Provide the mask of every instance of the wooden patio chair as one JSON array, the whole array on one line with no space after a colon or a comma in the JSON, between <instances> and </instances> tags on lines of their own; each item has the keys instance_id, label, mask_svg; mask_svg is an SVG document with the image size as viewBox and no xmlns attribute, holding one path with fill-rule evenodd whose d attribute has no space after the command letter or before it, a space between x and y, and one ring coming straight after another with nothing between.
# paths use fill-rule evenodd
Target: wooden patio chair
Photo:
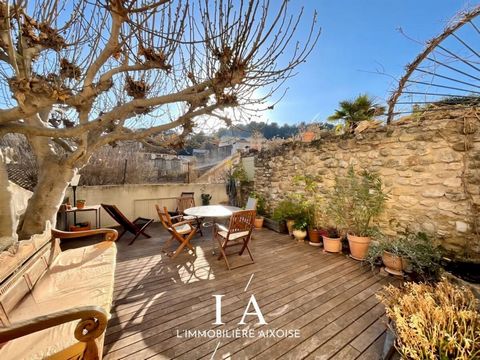
<instances>
[{"instance_id":1,"label":"wooden patio chair","mask_svg":"<svg viewBox=\"0 0 480 360\"><path fill-rule=\"evenodd\" d=\"M197 230L195 226L191 224L192 220L184 220L174 223L172 222L172 218L169 213L165 206L162 211L158 205L155 205L159 218L164 228L172 235L162 250L163 251L173 258L174 258L186 247L195 253L195 249L190 242L194 235L196 234ZM175 241L180 243L179 247L173 252L169 252L165 250L170 246L170 244Z\"/></svg>"},{"instance_id":2,"label":"wooden patio chair","mask_svg":"<svg viewBox=\"0 0 480 360\"><path fill-rule=\"evenodd\" d=\"M233 246L242 246L238 254L240 257L246 249L251 260L251 263L241 265L236 267L238 267L254 263L254 259L249 248L248 244L251 238L256 214L256 210L244 210L236 212L231 216L228 228L227 228L222 225L216 224L214 236L218 241L220 248L220 254L217 260L219 260L223 257L229 270L233 269L230 265L227 257L226 248Z\"/></svg>"},{"instance_id":3,"label":"wooden patio chair","mask_svg":"<svg viewBox=\"0 0 480 360\"><path fill-rule=\"evenodd\" d=\"M201 229L203 219L196 216L191 216L183 214L185 210L192 207L195 207L195 201L193 196L182 196L178 198L177 199L177 212L178 214L183 216L182 220L192 220L192 222L197 229L201 236L203 236L202 227ZM182 193L182 195L184 194L186 193Z\"/></svg>"},{"instance_id":4,"label":"wooden patio chair","mask_svg":"<svg viewBox=\"0 0 480 360\"><path fill-rule=\"evenodd\" d=\"M127 232L129 232L135 236L128 245L132 245L139 235L141 234L148 238L152 237L144 231L153 221L153 219L150 219L139 217L132 222L114 205L102 204L101 205L103 208L117 223L123 227L123 231L121 233L118 238L119 239Z\"/></svg>"}]
</instances>

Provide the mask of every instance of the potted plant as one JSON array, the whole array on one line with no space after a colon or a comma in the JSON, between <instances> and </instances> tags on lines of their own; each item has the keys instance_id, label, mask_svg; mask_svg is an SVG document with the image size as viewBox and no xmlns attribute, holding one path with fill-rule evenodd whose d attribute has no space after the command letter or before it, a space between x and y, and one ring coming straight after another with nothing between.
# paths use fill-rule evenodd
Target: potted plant
<instances>
[{"instance_id":1,"label":"potted plant","mask_svg":"<svg viewBox=\"0 0 480 360\"><path fill-rule=\"evenodd\" d=\"M407 265L407 260L406 255L409 251L409 247L405 237L398 237L394 239L389 239L385 237L382 237L371 244L368 250L365 260L373 266L378 264L380 258L385 267L385 271L391 274L401 276Z\"/></svg>"},{"instance_id":2,"label":"potted plant","mask_svg":"<svg viewBox=\"0 0 480 360\"><path fill-rule=\"evenodd\" d=\"M295 239L300 242L305 240L307 233L308 220L304 217L300 217L295 220L293 227L293 231L292 232Z\"/></svg>"},{"instance_id":3,"label":"potted plant","mask_svg":"<svg viewBox=\"0 0 480 360\"><path fill-rule=\"evenodd\" d=\"M293 226L295 222L295 218L299 215L299 209L295 202L291 198L287 198L279 202L277 206L275 207L273 215L273 219L279 221L285 220L289 235L293 235Z\"/></svg>"},{"instance_id":4,"label":"potted plant","mask_svg":"<svg viewBox=\"0 0 480 360\"><path fill-rule=\"evenodd\" d=\"M79 209L83 209L85 207L86 201L87 200L76 200L76 207Z\"/></svg>"},{"instance_id":5,"label":"potted plant","mask_svg":"<svg viewBox=\"0 0 480 360\"><path fill-rule=\"evenodd\" d=\"M372 243L368 251L366 259L372 266L378 263L379 258L385 266L385 270L390 273L396 275L403 275L404 272L408 272L413 277L420 280L434 280L438 278L440 269L441 253L440 249L431 238L426 233L422 232L413 233L407 230L394 239L390 239L385 237L379 237L376 242Z\"/></svg>"},{"instance_id":6,"label":"potted plant","mask_svg":"<svg viewBox=\"0 0 480 360\"><path fill-rule=\"evenodd\" d=\"M372 219L381 214L388 196L383 190L381 178L378 174L365 170L357 175L351 166L346 177L337 177L334 188L330 193L327 211L333 217L337 224L343 227L347 230L347 237L352 258L359 260L364 260L368 251L368 248L371 241L371 235L376 231L371 226Z\"/></svg>"},{"instance_id":7,"label":"potted plant","mask_svg":"<svg viewBox=\"0 0 480 360\"><path fill-rule=\"evenodd\" d=\"M202 205L204 205L205 206L210 204L210 199L211 201L212 197L211 195L206 193L202 193L201 195Z\"/></svg>"},{"instance_id":8,"label":"potted plant","mask_svg":"<svg viewBox=\"0 0 480 360\"><path fill-rule=\"evenodd\" d=\"M295 176L293 181L294 185L303 185L305 194L300 193L296 195L304 210L308 215L308 232L309 244L313 246L321 246L321 239L323 235L327 235L326 230L321 227L326 221L324 200L319 193L318 184L320 180L316 176L306 175L301 175L299 176Z\"/></svg>"},{"instance_id":9,"label":"potted plant","mask_svg":"<svg viewBox=\"0 0 480 360\"><path fill-rule=\"evenodd\" d=\"M480 314L478 310L480 302L468 288L455 285L445 279L435 284L407 282L401 287L390 285L382 290L377 296L385 306L387 316L390 323L390 331L394 338L387 342L388 334L384 346L385 359L396 350L402 359L478 359L480 352Z\"/></svg>"},{"instance_id":10,"label":"potted plant","mask_svg":"<svg viewBox=\"0 0 480 360\"><path fill-rule=\"evenodd\" d=\"M334 227L328 227L325 231L326 235L322 235L323 241L324 251L334 253L341 253L342 249L342 240L337 229Z\"/></svg>"},{"instance_id":11,"label":"potted plant","mask_svg":"<svg viewBox=\"0 0 480 360\"><path fill-rule=\"evenodd\" d=\"M257 213L254 224L255 224L255 228L260 229L263 227L264 220L264 216L266 213L266 202L265 198L261 195L256 193L252 193L251 196L257 199Z\"/></svg>"}]
</instances>

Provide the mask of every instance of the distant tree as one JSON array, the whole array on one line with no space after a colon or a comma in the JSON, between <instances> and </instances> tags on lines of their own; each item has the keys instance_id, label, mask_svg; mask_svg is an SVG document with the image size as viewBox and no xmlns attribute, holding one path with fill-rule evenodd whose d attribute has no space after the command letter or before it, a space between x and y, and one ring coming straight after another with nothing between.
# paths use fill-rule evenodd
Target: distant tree
<instances>
[{"instance_id":1,"label":"distant tree","mask_svg":"<svg viewBox=\"0 0 480 360\"><path fill-rule=\"evenodd\" d=\"M319 35L315 14L302 46L294 38L301 27L302 12L290 16L287 0L276 2L261 0L169 0L147 1L130 0L68 1L46 0L0 0L0 136L7 133L20 133L27 137L37 162L39 171L38 182L18 229L21 238L43 231L47 219L55 225L56 215L71 177L87 163L93 153L105 145L124 140L141 140L156 135L161 147L178 146L194 127L194 121L200 117L215 116L225 120L224 109L263 103L282 83L295 74L295 68L306 60ZM253 95L262 87L266 87L267 97L257 98ZM176 129L173 135L164 132ZM2 183L0 191L7 191Z\"/></svg>"},{"instance_id":2,"label":"distant tree","mask_svg":"<svg viewBox=\"0 0 480 360\"><path fill-rule=\"evenodd\" d=\"M386 108L375 103L368 95L364 94L359 96L353 101L346 100L339 103L339 109L336 110L334 114L328 117L328 121L343 121L342 127L346 132L353 133L359 122L367 120L371 120L376 116L383 115Z\"/></svg>"}]
</instances>

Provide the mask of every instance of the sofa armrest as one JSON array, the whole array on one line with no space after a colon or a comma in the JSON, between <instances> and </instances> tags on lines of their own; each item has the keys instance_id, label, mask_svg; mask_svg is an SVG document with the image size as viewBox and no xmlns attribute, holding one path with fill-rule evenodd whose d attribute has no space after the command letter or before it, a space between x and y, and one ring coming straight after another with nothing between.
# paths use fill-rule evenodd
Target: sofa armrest
<instances>
[{"instance_id":1,"label":"sofa armrest","mask_svg":"<svg viewBox=\"0 0 480 360\"><path fill-rule=\"evenodd\" d=\"M37 317L24 321L12 324L7 327L0 328L0 344L20 337L65 323L76 320L80 320L75 329L74 337L81 342L89 342L101 336L104 332L106 328L108 320L108 314L104 309L98 306L82 306Z\"/></svg>"},{"instance_id":2,"label":"sofa armrest","mask_svg":"<svg viewBox=\"0 0 480 360\"><path fill-rule=\"evenodd\" d=\"M101 229L88 230L82 231L68 232L55 229L52 230L52 236L56 238L65 239L69 239L85 237L94 235L103 234L105 241L115 241L118 237L118 232L114 229L101 228Z\"/></svg>"}]
</instances>

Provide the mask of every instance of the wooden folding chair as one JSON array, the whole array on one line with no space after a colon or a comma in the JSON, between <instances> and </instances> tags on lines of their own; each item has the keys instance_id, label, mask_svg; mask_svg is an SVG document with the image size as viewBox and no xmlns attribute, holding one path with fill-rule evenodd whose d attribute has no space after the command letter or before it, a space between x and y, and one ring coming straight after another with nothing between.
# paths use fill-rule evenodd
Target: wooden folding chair
<instances>
[{"instance_id":1,"label":"wooden folding chair","mask_svg":"<svg viewBox=\"0 0 480 360\"><path fill-rule=\"evenodd\" d=\"M196 233L197 231L196 227L191 224L192 220L181 221L174 223L172 222L172 218L169 213L165 206L162 211L158 205L155 205L159 218L164 228L172 235L162 250L163 251L173 258L174 258L186 247L195 253L195 248L191 245L190 241ZM180 244L173 254L171 252L167 252L166 249L175 240L180 243Z\"/></svg>"},{"instance_id":2,"label":"wooden folding chair","mask_svg":"<svg viewBox=\"0 0 480 360\"><path fill-rule=\"evenodd\" d=\"M202 219L196 216L191 216L183 214L185 210L192 207L195 207L195 201L193 196L183 196L183 192L181 197L177 198L177 212L178 214L183 216L183 220L192 220L192 224L196 227L201 236L203 236L203 233L201 227L202 223Z\"/></svg>"},{"instance_id":3,"label":"wooden folding chair","mask_svg":"<svg viewBox=\"0 0 480 360\"><path fill-rule=\"evenodd\" d=\"M117 223L123 227L123 231L118 238L119 239L127 232L133 233L134 237L129 244L130 246L135 241L140 234L141 234L148 238L152 237L144 231L153 221L153 219L150 219L139 217L132 222L114 205L102 204L101 205L104 209Z\"/></svg>"},{"instance_id":4,"label":"wooden folding chair","mask_svg":"<svg viewBox=\"0 0 480 360\"><path fill-rule=\"evenodd\" d=\"M252 262L248 264L254 263L254 259L249 248L248 244L251 238L256 214L256 210L245 210L236 212L231 216L228 229L221 225L216 223L214 236L218 241L220 248L220 254L217 260L219 260L223 257L229 270L233 269L230 265L227 256L226 250L228 247L242 245L241 250L237 253L240 257L246 249ZM242 266L247 264L243 264Z\"/></svg>"}]
</instances>

